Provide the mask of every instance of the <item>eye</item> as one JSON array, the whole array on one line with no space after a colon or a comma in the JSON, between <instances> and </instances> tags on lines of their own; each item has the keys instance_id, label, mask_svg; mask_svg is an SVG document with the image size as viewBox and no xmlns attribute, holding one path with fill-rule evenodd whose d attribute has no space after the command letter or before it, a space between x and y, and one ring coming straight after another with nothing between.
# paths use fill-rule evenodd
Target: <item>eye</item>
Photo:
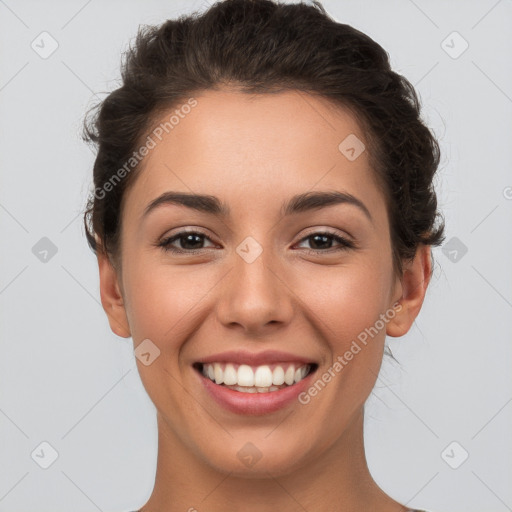
<instances>
[{"instance_id":1,"label":"eye","mask_svg":"<svg viewBox=\"0 0 512 512\"><path fill-rule=\"evenodd\" d=\"M315 232L303 238L301 242L312 240L314 247L308 251L317 254L320 252L332 252L343 251L355 248L355 244L354 243L339 235L328 231L322 232ZM339 246L332 248L332 241L338 242Z\"/></svg>"},{"instance_id":2,"label":"eye","mask_svg":"<svg viewBox=\"0 0 512 512\"><path fill-rule=\"evenodd\" d=\"M204 243L204 239L211 241L205 234L197 231L183 231L164 239L156 245L163 248L163 250L175 253L191 253L196 252L202 249L201 244ZM171 245L176 242L180 244L181 248Z\"/></svg>"},{"instance_id":3,"label":"eye","mask_svg":"<svg viewBox=\"0 0 512 512\"><path fill-rule=\"evenodd\" d=\"M205 240L212 241L209 237L198 231L183 231L163 239L157 245L167 252L178 253L194 253L206 248L201 246ZM335 252L348 250L356 247L354 243L337 234L326 231L322 232L315 232L303 238L300 242L309 241L313 243L313 248L307 251L316 254L323 252ZM338 243L338 247L332 247L333 241ZM175 243L179 243L180 247L176 247ZM212 248L216 245L212 243Z\"/></svg>"}]
</instances>

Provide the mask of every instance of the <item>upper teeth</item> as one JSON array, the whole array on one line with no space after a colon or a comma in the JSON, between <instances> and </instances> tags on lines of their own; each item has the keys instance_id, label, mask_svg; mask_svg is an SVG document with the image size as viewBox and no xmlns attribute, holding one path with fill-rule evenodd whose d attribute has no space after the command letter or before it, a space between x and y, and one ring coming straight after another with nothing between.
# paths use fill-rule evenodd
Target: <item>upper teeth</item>
<instances>
[{"instance_id":1,"label":"upper teeth","mask_svg":"<svg viewBox=\"0 0 512 512\"><path fill-rule=\"evenodd\" d=\"M284 384L291 385L303 379L310 369L310 365L278 364L270 366L265 365L254 367L244 364L239 365L230 363L225 364L219 363L205 363L203 366L203 374L208 377L217 384L234 385L250 387L254 386L265 388L274 385L278 386Z\"/></svg>"}]
</instances>

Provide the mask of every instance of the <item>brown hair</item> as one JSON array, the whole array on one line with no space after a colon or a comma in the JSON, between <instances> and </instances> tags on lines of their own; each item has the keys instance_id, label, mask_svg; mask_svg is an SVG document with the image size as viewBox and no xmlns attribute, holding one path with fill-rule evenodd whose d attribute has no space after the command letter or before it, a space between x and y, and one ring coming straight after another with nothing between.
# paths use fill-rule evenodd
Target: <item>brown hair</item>
<instances>
[{"instance_id":1,"label":"brown hair","mask_svg":"<svg viewBox=\"0 0 512 512\"><path fill-rule=\"evenodd\" d=\"M367 35L346 24L337 23L327 13L319 1L308 4L279 4L271 0L225 0L215 4L205 12L168 20L159 26L144 26L139 29L135 42L126 53L122 66L122 86L112 92L89 112L84 124L84 139L97 145L97 154L93 170L95 191L88 200L84 218L87 240L93 251L103 251L114 259L118 259L122 199L139 166L113 183L114 176L127 162L157 116L198 92L231 84L248 93L267 93L282 90L295 90L321 96L353 112L364 131L372 167L385 197L389 216L394 269L400 276L403 270L402 261L412 259L419 244L440 245L444 240L444 220L438 211L433 179L439 163L440 151L436 139L420 118L420 104L413 86L407 79L391 70L387 52Z\"/></svg>"}]
</instances>

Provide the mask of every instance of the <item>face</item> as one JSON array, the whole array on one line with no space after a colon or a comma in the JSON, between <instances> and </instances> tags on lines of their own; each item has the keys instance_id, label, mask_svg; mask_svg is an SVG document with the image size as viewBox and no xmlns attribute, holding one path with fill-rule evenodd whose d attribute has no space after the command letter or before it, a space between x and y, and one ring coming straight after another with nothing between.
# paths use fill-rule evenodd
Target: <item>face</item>
<instances>
[{"instance_id":1,"label":"face","mask_svg":"<svg viewBox=\"0 0 512 512\"><path fill-rule=\"evenodd\" d=\"M141 379L158 412L160 433L190 455L216 469L242 475L285 474L333 451L360 413L376 379L381 364L385 335L404 335L421 305L422 295L404 294L404 282L393 274L389 224L384 198L376 184L365 149L359 153L366 138L352 114L323 100L295 91L254 96L232 91L208 91L196 96L197 104L157 142L145 158L139 175L125 195L122 210L121 253L122 271L116 274L104 259L100 261L102 300L115 333L133 338L135 350L144 341L145 360L136 359ZM208 195L206 200L179 199L169 194ZM243 463L246 455L261 457L254 467ZM425 290L425 257L420 265L423 286L413 288ZM402 306L392 308L403 297ZM119 301L112 299L117 289Z\"/></svg>"}]
</instances>

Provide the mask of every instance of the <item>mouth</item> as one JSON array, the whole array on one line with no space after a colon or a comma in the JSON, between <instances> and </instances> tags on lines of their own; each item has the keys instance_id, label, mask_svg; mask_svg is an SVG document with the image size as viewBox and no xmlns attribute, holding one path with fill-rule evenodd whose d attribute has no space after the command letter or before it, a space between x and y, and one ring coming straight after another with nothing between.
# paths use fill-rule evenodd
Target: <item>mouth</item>
<instances>
[{"instance_id":1,"label":"mouth","mask_svg":"<svg viewBox=\"0 0 512 512\"><path fill-rule=\"evenodd\" d=\"M300 362L294 363L287 362L258 365L218 362L211 362L205 363L197 362L192 367L204 378L221 387L240 393L262 394L275 393L295 386L315 372L318 367L317 363L304 363Z\"/></svg>"},{"instance_id":2,"label":"mouth","mask_svg":"<svg viewBox=\"0 0 512 512\"><path fill-rule=\"evenodd\" d=\"M221 361L217 362L211 360L207 362L197 362L192 365L207 397L224 409L238 415L263 415L278 411L286 407L299 404L298 396L308 388L318 367L318 363L292 362L276 362L258 365Z\"/></svg>"}]
</instances>

